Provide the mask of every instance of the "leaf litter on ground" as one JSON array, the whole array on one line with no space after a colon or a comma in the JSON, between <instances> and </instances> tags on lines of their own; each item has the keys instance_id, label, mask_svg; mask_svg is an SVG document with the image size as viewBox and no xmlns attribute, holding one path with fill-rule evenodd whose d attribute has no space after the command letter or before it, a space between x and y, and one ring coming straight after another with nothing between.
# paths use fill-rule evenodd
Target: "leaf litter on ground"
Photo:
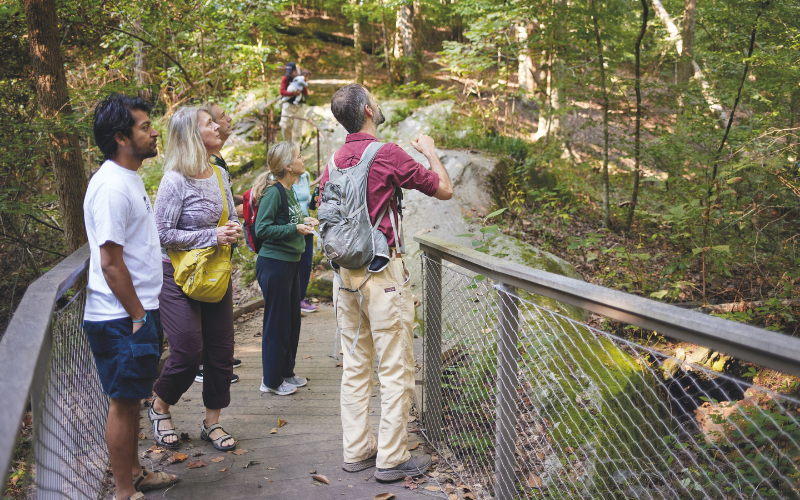
<instances>
[{"instance_id":1,"label":"leaf litter on ground","mask_svg":"<svg viewBox=\"0 0 800 500\"><path fill-rule=\"evenodd\" d=\"M330 484L330 480L325 476L320 474L316 474L311 477L315 480L329 485Z\"/></svg>"}]
</instances>

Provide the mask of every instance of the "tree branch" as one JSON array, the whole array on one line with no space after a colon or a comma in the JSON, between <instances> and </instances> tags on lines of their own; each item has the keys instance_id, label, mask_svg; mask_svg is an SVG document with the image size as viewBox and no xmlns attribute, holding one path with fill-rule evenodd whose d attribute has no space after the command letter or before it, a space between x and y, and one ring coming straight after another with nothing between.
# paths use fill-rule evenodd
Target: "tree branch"
<instances>
[{"instance_id":1,"label":"tree branch","mask_svg":"<svg viewBox=\"0 0 800 500\"><path fill-rule=\"evenodd\" d=\"M21 244L46 252L65 258L67 256L53 250L47 249L33 244L24 240L13 237L6 234L0 234L0 236L11 241Z\"/></svg>"},{"instance_id":2,"label":"tree branch","mask_svg":"<svg viewBox=\"0 0 800 500\"><path fill-rule=\"evenodd\" d=\"M125 34L142 42L152 47L160 52L180 69L183 74L186 81L195 93L199 94L199 93L186 69L174 58L167 52L151 42L139 36L125 30L111 26L106 26L108 29Z\"/></svg>"}]
</instances>

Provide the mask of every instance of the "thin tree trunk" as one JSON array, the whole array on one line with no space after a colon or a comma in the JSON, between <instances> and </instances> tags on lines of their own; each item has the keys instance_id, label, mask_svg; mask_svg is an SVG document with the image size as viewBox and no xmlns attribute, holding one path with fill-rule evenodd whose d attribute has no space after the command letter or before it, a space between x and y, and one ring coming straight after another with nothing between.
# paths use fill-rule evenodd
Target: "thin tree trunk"
<instances>
[{"instance_id":1,"label":"thin tree trunk","mask_svg":"<svg viewBox=\"0 0 800 500\"><path fill-rule=\"evenodd\" d=\"M361 41L361 25L358 19L358 14L355 12L353 24L354 44L354 54L355 64L356 82L363 85L364 77L363 59ZM356 0L351 0L352 6L357 6Z\"/></svg>"},{"instance_id":2,"label":"thin tree trunk","mask_svg":"<svg viewBox=\"0 0 800 500\"><path fill-rule=\"evenodd\" d=\"M522 94L522 99L526 101L530 99L536 89L536 82L534 78L533 65L528 42L529 37L527 23L521 23L516 25L516 29L517 41L519 45L518 60L518 79L519 89Z\"/></svg>"},{"instance_id":3,"label":"thin tree trunk","mask_svg":"<svg viewBox=\"0 0 800 500\"><path fill-rule=\"evenodd\" d=\"M68 252L73 252L82 246L87 240L85 230L82 204L87 184L87 180L80 151L80 143L76 133L63 130L72 120L72 109L70 105L57 24L58 20L54 0L24 0L32 58L33 72L42 117L49 122L50 133L49 138L55 180L67 248Z\"/></svg>"},{"instance_id":4,"label":"thin tree trunk","mask_svg":"<svg viewBox=\"0 0 800 500\"><path fill-rule=\"evenodd\" d=\"M747 57L739 87L737 93L728 121L725 132L718 149L715 154L715 159L713 164L712 177L712 182L716 179L718 168L718 163L731 128L735 112L737 108L746 79L749 68L749 63L753 53L757 30L757 23L761 13L759 13L755 21L751 34L749 47ZM712 188L709 185L709 194Z\"/></svg>"},{"instance_id":5,"label":"thin tree trunk","mask_svg":"<svg viewBox=\"0 0 800 500\"><path fill-rule=\"evenodd\" d=\"M685 4L682 27L682 48L680 54L680 59L678 69L678 82L681 86L687 84L694 74L693 59L694 36L696 16L696 0L685 0Z\"/></svg>"},{"instance_id":6,"label":"thin tree trunk","mask_svg":"<svg viewBox=\"0 0 800 500\"><path fill-rule=\"evenodd\" d=\"M389 34L386 19L385 12L382 3L381 4L382 35L383 41L383 46L386 71L387 71L388 82L390 89L394 89L394 84L391 65L391 59L390 57L388 40Z\"/></svg>"},{"instance_id":7,"label":"thin tree trunk","mask_svg":"<svg viewBox=\"0 0 800 500\"><path fill-rule=\"evenodd\" d=\"M642 101L641 96L641 79L640 68L641 44L646 32L648 21L649 12L647 0L641 0L642 8L642 22L639 34L635 46L635 83L636 105L636 114L634 138L634 157L635 163L631 201L628 212L625 227L626 232L631 230L634 214L638 201L639 183L641 174L640 144L641 117L642 113L641 106Z\"/></svg>"},{"instance_id":8,"label":"thin tree trunk","mask_svg":"<svg viewBox=\"0 0 800 500\"><path fill-rule=\"evenodd\" d=\"M609 133L609 98L606 86L606 78L604 66L604 55L597 14L594 0L590 0L593 24L599 62L598 65L600 72L601 84L601 88L603 99L603 163L601 172L602 186L602 197L603 227L607 228L611 227L609 174L608 169Z\"/></svg>"},{"instance_id":9,"label":"thin tree trunk","mask_svg":"<svg viewBox=\"0 0 800 500\"><path fill-rule=\"evenodd\" d=\"M416 70L415 72L414 49L414 31L413 16L414 18L413 6L410 2L400 6L400 25L402 45L405 62L405 69L404 82L409 83L415 80Z\"/></svg>"}]
</instances>

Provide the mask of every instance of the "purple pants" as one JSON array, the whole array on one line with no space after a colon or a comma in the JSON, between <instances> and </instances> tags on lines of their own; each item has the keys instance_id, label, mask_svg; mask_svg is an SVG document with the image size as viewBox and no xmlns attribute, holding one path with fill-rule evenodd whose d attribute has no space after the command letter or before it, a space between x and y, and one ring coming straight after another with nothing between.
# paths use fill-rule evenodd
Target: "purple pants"
<instances>
[{"instance_id":1,"label":"purple pants","mask_svg":"<svg viewBox=\"0 0 800 500\"><path fill-rule=\"evenodd\" d=\"M176 285L173 275L174 271L171 263L163 262L163 285L159 300L159 305L163 327L170 351L159 378L154 385L155 394L170 405L175 405L192 384L202 362L204 366L203 399L205 408L220 409L229 406L231 380L233 368L234 338L232 311L232 288L230 284L224 298L218 303L201 302L190 298Z\"/></svg>"}]
</instances>

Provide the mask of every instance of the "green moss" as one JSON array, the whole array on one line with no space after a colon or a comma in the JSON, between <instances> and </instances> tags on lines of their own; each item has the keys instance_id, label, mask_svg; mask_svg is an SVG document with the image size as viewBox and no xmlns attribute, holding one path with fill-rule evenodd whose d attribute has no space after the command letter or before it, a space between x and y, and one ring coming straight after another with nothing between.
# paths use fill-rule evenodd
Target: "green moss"
<instances>
[{"instance_id":1,"label":"green moss","mask_svg":"<svg viewBox=\"0 0 800 500\"><path fill-rule=\"evenodd\" d=\"M333 295L333 286L332 282L323 279L315 278L310 281L306 293L310 297L316 297L320 299L332 299Z\"/></svg>"}]
</instances>

